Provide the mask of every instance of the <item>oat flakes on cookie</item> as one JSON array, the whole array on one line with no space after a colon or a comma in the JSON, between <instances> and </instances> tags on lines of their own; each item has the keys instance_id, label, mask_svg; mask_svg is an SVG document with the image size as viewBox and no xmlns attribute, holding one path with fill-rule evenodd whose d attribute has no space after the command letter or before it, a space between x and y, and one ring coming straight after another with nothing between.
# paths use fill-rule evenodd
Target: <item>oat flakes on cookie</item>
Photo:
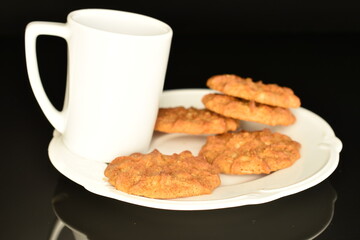
<instances>
[{"instance_id":1,"label":"oat flakes on cookie","mask_svg":"<svg viewBox=\"0 0 360 240\"><path fill-rule=\"evenodd\" d=\"M214 76L208 79L207 84L208 87L221 92L228 95L254 101L259 103L286 108L295 108L300 107L301 103L299 98L295 95L292 89L286 87L282 87L276 84L265 84L260 81L255 82L250 78L243 78L233 74L223 74Z\"/></svg>"},{"instance_id":2,"label":"oat flakes on cookie","mask_svg":"<svg viewBox=\"0 0 360 240\"><path fill-rule=\"evenodd\" d=\"M180 107L174 107L170 108L160 108L155 126L155 130L160 132L173 133L200 134L218 134L236 130L239 126L240 122L237 120L219 115L206 109L199 109L192 107L188 108Z\"/></svg>"},{"instance_id":3,"label":"oat flakes on cookie","mask_svg":"<svg viewBox=\"0 0 360 240\"><path fill-rule=\"evenodd\" d=\"M128 156L122 156L115 159L108 165L105 171L105 175L111 185L115 186L116 189L130 194L142 196L150 198L164 199L168 199L201 195L206 194L210 194L214 189L220 185L220 179L217 168L208 163L203 157L197 156L193 156L191 152L185 151L179 154L167 155L161 154L157 149L147 154L135 153Z\"/></svg>"},{"instance_id":4,"label":"oat flakes on cookie","mask_svg":"<svg viewBox=\"0 0 360 240\"><path fill-rule=\"evenodd\" d=\"M199 152L199 156L204 156L208 162L219 168L221 173L230 174L268 174L275 171L289 167L298 159L300 158L300 150L301 146L299 142L294 141L289 137L280 133L273 133L268 129L263 129L265 130L252 132L244 131L233 133L227 133L208 137L206 143Z\"/></svg>"},{"instance_id":5,"label":"oat flakes on cookie","mask_svg":"<svg viewBox=\"0 0 360 240\"><path fill-rule=\"evenodd\" d=\"M212 93L206 95L201 99L206 108L224 116L240 120L251 121L273 126L280 125L286 126L295 123L296 118L289 109L278 107L270 106L265 104L257 103L253 101L249 101L242 99L222 94Z\"/></svg>"}]
</instances>

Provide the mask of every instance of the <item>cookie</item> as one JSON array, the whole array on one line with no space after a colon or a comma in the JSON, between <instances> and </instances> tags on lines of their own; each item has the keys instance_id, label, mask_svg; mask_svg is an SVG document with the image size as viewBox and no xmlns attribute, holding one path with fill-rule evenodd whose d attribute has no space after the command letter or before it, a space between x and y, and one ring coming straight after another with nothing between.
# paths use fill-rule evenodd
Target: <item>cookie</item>
<instances>
[{"instance_id":1,"label":"cookie","mask_svg":"<svg viewBox=\"0 0 360 240\"><path fill-rule=\"evenodd\" d=\"M265 84L260 81L255 82L250 78L242 78L236 75L230 74L226 74L222 75L217 75L212 77L208 79L207 84L208 87L226 94L229 95L264 104L286 108L295 108L300 107L301 103L299 98L295 95L292 89L286 87L282 87L276 84Z\"/></svg>"},{"instance_id":2,"label":"cookie","mask_svg":"<svg viewBox=\"0 0 360 240\"><path fill-rule=\"evenodd\" d=\"M231 118L248 121L251 121L273 126L280 125L286 126L295 123L296 118L289 109L278 107L271 106L241 99L226 95L213 93L203 96L202 101L206 108L217 113Z\"/></svg>"},{"instance_id":3,"label":"cookie","mask_svg":"<svg viewBox=\"0 0 360 240\"><path fill-rule=\"evenodd\" d=\"M200 134L218 134L236 130L239 126L239 121L234 119L225 117L210 111L206 109L199 109L191 107L190 108L178 107L174 107L172 108L160 108L158 114L157 120L155 126L155 130L160 132L173 133Z\"/></svg>"},{"instance_id":4,"label":"cookie","mask_svg":"<svg viewBox=\"0 0 360 240\"><path fill-rule=\"evenodd\" d=\"M220 185L220 179L217 168L208 163L203 157L197 156L193 156L191 152L185 151L179 154L167 155L161 154L157 149L147 154L135 153L128 156L122 156L115 159L108 165L105 171L105 175L108 179L109 183L119 190L131 194L150 198L163 199L168 199L194 196L198 195L209 194Z\"/></svg>"},{"instance_id":5,"label":"cookie","mask_svg":"<svg viewBox=\"0 0 360 240\"><path fill-rule=\"evenodd\" d=\"M289 167L298 159L300 158L300 150L301 146L299 142L294 141L289 137L280 133L273 133L268 129L263 129L265 130L250 132L246 131L242 131L234 133L227 133L219 135L209 136L206 143L199 152L199 156L204 156L208 162L219 168L221 173L230 174L268 174L275 171Z\"/></svg>"}]
</instances>

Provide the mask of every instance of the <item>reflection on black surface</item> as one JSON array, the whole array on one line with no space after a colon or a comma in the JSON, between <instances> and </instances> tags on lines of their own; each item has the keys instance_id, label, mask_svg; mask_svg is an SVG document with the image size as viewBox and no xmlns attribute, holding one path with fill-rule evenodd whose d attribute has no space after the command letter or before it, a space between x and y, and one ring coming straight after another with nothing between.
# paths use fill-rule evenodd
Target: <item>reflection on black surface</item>
<instances>
[{"instance_id":1,"label":"reflection on black surface","mask_svg":"<svg viewBox=\"0 0 360 240\"><path fill-rule=\"evenodd\" d=\"M54 227L55 231L60 230L63 223L72 230L77 239L160 239L230 239L234 238L249 239L313 239L326 229L332 218L337 193L327 181L303 192L263 204L216 210L198 211L174 211L162 210L138 206L96 195L87 191L83 187L61 177L53 199L53 208L60 221Z\"/></svg>"}]
</instances>

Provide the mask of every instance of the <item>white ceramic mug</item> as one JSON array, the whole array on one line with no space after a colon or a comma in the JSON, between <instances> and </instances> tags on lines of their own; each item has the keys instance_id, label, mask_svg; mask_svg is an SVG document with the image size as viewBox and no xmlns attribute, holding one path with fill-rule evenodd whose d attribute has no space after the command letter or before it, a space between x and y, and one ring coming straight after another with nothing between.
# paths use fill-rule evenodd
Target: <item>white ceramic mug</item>
<instances>
[{"instance_id":1,"label":"white ceramic mug","mask_svg":"<svg viewBox=\"0 0 360 240\"><path fill-rule=\"evenodd\" d=\"M74 153L87 159L108 162L117 156L130 154L134 152L145 152L149 147L158 110L158 106L164 83L172 37L172 29L166 24L153 18L138 14L113 10L99 9L82 9L70 13L67 18L67 23L41 22L32 22L27 25L25 33L25 49L28 74L32 89L39 104L46 117L56 130L62 134L64 144ZM63 110L59 111L51 104L43 88L38 69L36 53L36 40L39 35L51 35L64 38L68 45L68 56L67 85Z\"/></svg>"}]
</instances>

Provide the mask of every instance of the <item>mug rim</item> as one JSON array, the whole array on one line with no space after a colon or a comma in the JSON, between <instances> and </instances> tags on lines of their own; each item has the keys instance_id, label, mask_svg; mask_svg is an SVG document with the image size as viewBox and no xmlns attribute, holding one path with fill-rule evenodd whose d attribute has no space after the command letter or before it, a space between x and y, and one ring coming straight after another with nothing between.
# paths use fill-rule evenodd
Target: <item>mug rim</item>
<instances>
[{"instance_id":1,"label":"mug rim","mask_svg":"<svg viewBox=\"0 0 360 240\"><path fill-rule=\"evenodd\" d=\"M75 10L69 13L67 17L67 22L74 23L80 26L94 30L100 31L106 33L120 35L124 36L141 37L154 37L166 35L172 35L173 32L171 27L166 23L156 18L141 14L132 12L111 9L93 8L88 8L82 9ZM105 14L108 16L112 14L113 16L118 17L130 17L134 20L138 20L142 19L149 23L153 24L153 28L157 27L157 30L148 31L152 33L134 33L122 31L109 30L104 27L95 26L94 24L86 23L82 20L79 20L80 17L84 17L80 15L85 13L89 15L92 14L99 14L97 15Z\"/></svg>"}]
</instances>

